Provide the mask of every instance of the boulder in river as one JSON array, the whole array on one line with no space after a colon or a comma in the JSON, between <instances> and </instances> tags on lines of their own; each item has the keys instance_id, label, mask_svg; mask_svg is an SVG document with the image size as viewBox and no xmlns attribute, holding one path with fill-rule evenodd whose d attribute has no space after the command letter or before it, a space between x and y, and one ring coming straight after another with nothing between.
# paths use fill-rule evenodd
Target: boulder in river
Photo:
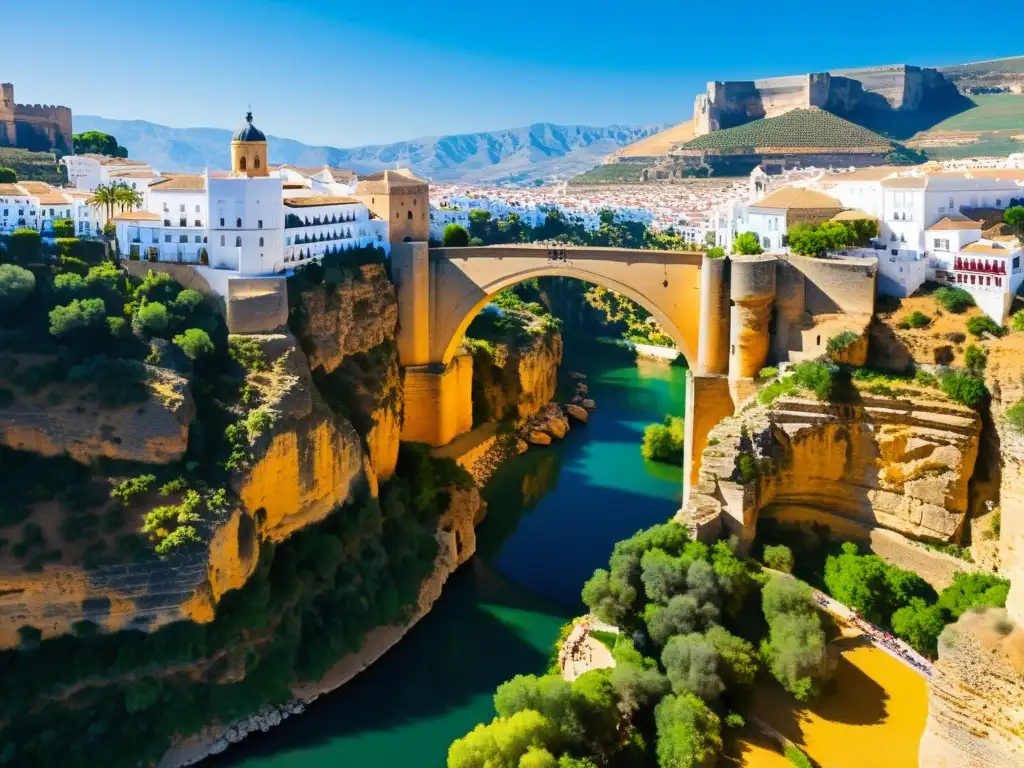
<instances>
[{"instance_id":1,"label":"boulder in river","mask_svg":"<svg viewBox=\"0 0 1024 768\"><path fill-rule=\"evenodd\" d=\"M565 406L566 413L571 417L582 423L587 423L589 418L589 412L579 404L569 404Z\"/></svg>"}]
</instances>

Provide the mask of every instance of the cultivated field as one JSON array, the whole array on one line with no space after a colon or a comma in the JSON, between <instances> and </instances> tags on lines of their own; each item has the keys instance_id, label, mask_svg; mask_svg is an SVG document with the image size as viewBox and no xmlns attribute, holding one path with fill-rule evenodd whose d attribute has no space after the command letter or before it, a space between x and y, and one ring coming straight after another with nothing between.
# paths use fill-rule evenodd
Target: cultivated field
<instances>
[{"instance_id":1,"label":"cultivated field","mask_svg":"<svg viewBox=\"0 0 1024 768\"><path fill-rule=\"evenodd\" d=\"M975 106L965 111L944 120L927 130L916 134L908 144L913 147L925 150L932 159L941 159L982 155L1003 155L1024 150L1024 95L1012 94L990 94L969 97Z\"/></svg>"}]
</instances>

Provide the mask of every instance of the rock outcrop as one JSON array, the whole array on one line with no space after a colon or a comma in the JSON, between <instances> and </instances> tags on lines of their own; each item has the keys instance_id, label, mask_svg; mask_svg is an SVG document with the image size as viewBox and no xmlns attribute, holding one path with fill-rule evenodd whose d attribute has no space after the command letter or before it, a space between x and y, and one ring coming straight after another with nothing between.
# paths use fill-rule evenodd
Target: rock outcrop
<instances>
[{"instance_id":1,"label":"rock outcrop","mask_svg":"<svg viewBox=\"0 0 1024 768\"><path fill-rule=\"evenodd\" d=\"M346 357L366 351L394 338L398 317L397 296L383 265L371 264L360 267L358 278L349 277L337 284L325 282L314 289L300 292L289 325L297 329L311 369L323 368L327 372L333 372Z\"/></svg>"},{"instance_id":2,"label":"rock outcrop","mask_svg":"<svg viewBox=\"0 0 1024 768\"><path fill-rule=\"evenodd\" d=\"M557 392L558 369L561 363L563 347L561 334L554 332L530 337L529 341L521 345L499 343L474 349L473 393L475 422L502 420L508 413L515 412L521 421L530 418L553 400Z\"/></svg>"},{"instance_id":3,"label":"rock outcrop","mask_svg":"<svg viewBox=\"0 0 1024 768\"><path fill-rule=\"evenodd\" d=\"M779 397L772 406L750 407L720 423L709 435L709 447L703 452L699 479L680 518L708 536L722 523L744 541L752 541L759 513L770 505L823 509L867 526L879 526L908 535L942 541L957 541L968 510L967 488L977 455L981 422L976 412L950 402L933 390L916 396L880 397L863 393L860 405L831 404L797 397Z\"/></svg>"},{"instance_id":4,"label":"rock outcrop","mask_svg":"<svg viewBox=\"0 0 1024 768\"><path fill-rule=\"evenodd\" d=\"M32 368L44 368L55 361L53 357L34 355L5 355L0 358L0 389L8 394L3 398L9 401L0 411L0 445L49 457L67 455L84 465L101 458L160 464L177 460L185 454L194 406L187 380L169 369L138 365L139 394L123 404L101 402L103 383L89 380L57 381L30 389L18 383L18 374Z\"/></svg>"},{"instance_id":5,"label":"rock outcrop","mask_svg":"<svg viewBox=\"0 0 1024 768\"><path fill-rule=\"evenodd\" d=\"M992 766L1024 766L1024 629L1013 625L1003 609L991 609L983 613L967 612L954 624L947 627L940 638L936 673L930 681L928 718L919 753L920 768L988 768Z\"/></svg>"}]
</instances>

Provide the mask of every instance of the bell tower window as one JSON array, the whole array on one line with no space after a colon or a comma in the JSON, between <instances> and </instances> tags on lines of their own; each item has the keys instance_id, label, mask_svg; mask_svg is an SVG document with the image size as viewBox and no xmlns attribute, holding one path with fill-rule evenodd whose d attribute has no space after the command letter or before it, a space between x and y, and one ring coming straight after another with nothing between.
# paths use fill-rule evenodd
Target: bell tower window
<instances>
[{"instance_id":1,"label":"bell tower window","mask_svg":"<svg viewBox=\"0 0 1024 768\"><path fill-rule=\"evenodd\" d=\"M240 169L240 170L245 171L246 169L246 157L243 155L240 159L239 163Z\"/></svg>"}]
</instances>

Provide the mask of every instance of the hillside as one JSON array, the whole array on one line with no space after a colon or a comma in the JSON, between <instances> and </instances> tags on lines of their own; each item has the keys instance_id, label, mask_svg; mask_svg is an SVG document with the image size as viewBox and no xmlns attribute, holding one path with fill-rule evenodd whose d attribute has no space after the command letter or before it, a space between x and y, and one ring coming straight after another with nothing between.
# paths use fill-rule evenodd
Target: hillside
<instances>
[{"instance_id":1,"label":"hillside","mask_svg":"<svg viewBox=\"0 0 1024 768\"><path fill-rule=\"evenodd\" d=\"M30 180L42 181L53 184L59 184L62 180L61 168L57 164L57 159L53 152L31 152L26 150L9 148L0 148L0 167L8 167L13 169L17 175L19 180L25 181Z\"/></svg>"},{"instance_id":2,"label":"hillside","mask_svg":"<svg viewBox=\"0 0 1024 768\"><path fill-rule=\"evenodd\" d=\"M969 97L971 105L968 109L916 134L908 144L913 147L925 150L931 158L938 159L984 155L1006 155L1010 153L1024 151L1024 95L1009 93L973 95ZM1020 63L1024 67L1024 57Z\"/></svg>"},{"instance_id":3,"label":"hillside","mask_svg":"<svg viewBox=\"0 0 1024 768\"><path fill-rule=\"evenodd\" d=\"M696 150L711 149L725 152L758 148L790 149L813 148L840 149L869 149L888 148L891 142L876 133L824 110L812 109L796 109L776 117L762 119L732 128L713 132L696 138L681 146L681 150Z\"/></svg>"},{"instance_id":4,"label":"hillside","mask_svg":"<svg viewBox=\"0 0 1024 768\"><path fill-rule=\"evenodd\" d=\"M694 128L692 119L684 122L638 141L625 147L614 154L618 157L630 158L635 157L661 156L667 154L674 144L694 139Z\"/></svg>"},{"instance_id":5,"label":"hillside","mask_svg":"<svg viewBox=\"0 0 1024 768\"><path fill-rule=\"evenodd\" d=\"M358 173L368 173L400 165L434 181L499 182L529 183L536 179L565 178L592 167L605 155L657 132L662 126L647 127L562 125L540 122L529 126L490 132L427 137L390 144L345 149L326 146L311 146L287 138L270 137L270 162L303 166L327 165L350 168ZM228 166L231 130L211 128L175 128L143 121L121 121L86 115L74 115L74 131L98 130L114 135L134 159L145 160L161 171L192 171Z\"/></svg>"},{"instance_id":6,"label":"hillside","mask_svg":"<svg viewBox=\"0 0 1024 768\"><path fill-rule=\"evenodd\" d=\"M969 94L980 94L998 92L1010 92L1021 93L1024 88L1024 56L1013 57L940 67L939 71L956 84L961 92Z\"/></svg>"}]
</instances>

